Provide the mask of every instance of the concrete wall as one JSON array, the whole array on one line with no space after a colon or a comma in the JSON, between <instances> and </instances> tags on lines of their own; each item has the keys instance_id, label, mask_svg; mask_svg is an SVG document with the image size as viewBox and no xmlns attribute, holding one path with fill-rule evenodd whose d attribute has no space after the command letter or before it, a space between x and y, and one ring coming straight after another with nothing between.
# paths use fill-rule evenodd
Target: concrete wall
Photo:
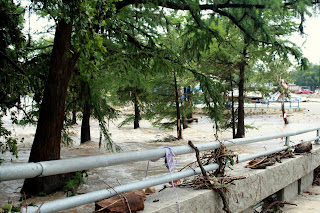
<instances>
[{"instance_id":1,"label":"concrete wall","mask_svg":"<svg viewBox=\"0 0 320 213\"><path fill-rule=\"evenodd\" d=\"M279 114L279 116L282 116L282 113L281 108L249 108L245 108L245 115L254 115L271 114ZM302 110L302 108L290 108L286 107L285 110L287 114L294 113L292 112L297 112Z\"/></svg>"},{"instance_id":2,"label":"concrete wall","mask_svg":"<svg viewBox=\"0 0 320 213\"><path fill-rule=\"evenodd\" d=\"M244 164L235 165L232 170L228 171L228 175L233 176L246 176L246 179L235 181L236 184L228 187L227 197L228 197L230 209L232 213L245 212L253 212L253 206L261 201L265 198L273 194L278 192L279 197L283 200L289 201L299 194L305 189L312 184L313 176L313 170L320 165L320 146L315 144L312 152L307 154L299 155L294 158L288 159L283 159L283 163L277 163L273 166L269 166L267 169L255 170L244 168ZM177 187L178 198L181 206L181 212L186 212L217 213L224 212L221 199L217 194L211 190L197 190ZM169 213L178 212L177 199L173 188L168 188L160 192L147 196L144 213Z\"/></svg>"}]
</instances>

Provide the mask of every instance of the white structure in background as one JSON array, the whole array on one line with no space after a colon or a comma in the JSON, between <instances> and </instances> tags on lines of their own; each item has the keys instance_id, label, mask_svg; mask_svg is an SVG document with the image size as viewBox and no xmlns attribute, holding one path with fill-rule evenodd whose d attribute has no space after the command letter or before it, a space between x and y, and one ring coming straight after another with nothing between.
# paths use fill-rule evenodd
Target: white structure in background
<instances>
[{"instance_id":1,"label":"white structure in background","mask_svg":"<svg viewBox=\"0 0 320 213\"><path fill-rule=\"evenodd\" d=\"M287 96L285 100L285 101L300 102L304 102L306 101L306 97L302 97L293 93L290 93L288 98ZM269 98L266 98L266 100L271 101L280 101L282 100L281 95L281 93L279 92L275 92L277 93L272 94L271 93Z\"/></svg>"}]
</instances>

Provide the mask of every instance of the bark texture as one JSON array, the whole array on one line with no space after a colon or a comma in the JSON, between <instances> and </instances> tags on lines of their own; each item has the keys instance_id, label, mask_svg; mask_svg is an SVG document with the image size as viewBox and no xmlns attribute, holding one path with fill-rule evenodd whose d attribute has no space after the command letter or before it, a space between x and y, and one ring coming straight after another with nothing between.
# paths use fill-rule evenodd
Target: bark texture
<instances>
[{"instance_id":1,"label":"bark texture","mask_svg":"<svg viewBox=\"0 0 320 213\"><path fill-rule=\"evenodd\" d=\"M30 155L29 162L36 162L60 159L61 133L63 125L65 104L68 84L73 70L79 55L78 53L68 57L70 53L71 43L72 23L67 23L63 20L60 20L57 25L55 35L54 44L52 52L48 78L45 87L42 103L40 107L39 118L35 136ZM62 175L54 175L56 176L51 176L39 178L26 179L21 191L29 195L39 194L41 192L50 193L62 187L64 183L64 179Z\"/></svg>"},{"instance_id":2,"label":"bark texture","mask_svg":"<svg viewBox=\"0 0 320 213\"><path fill-rule=\"evenodd\" d=\"M235 136L235 138L244 138L245 136L245 130L244 119L245 115L244 108L244 98L245 100L244 94L245 74L245 70L247 65L246 61L248 44L247 38L244 39L245 46L242 52L242 56L243 60L240 64L239 67L239 81L238 86L239 90L238 103L238 121L237 132Z\"/></svg>"},{"instance_id":3,"label":"bark texture","mask_svg":"<svg viewBox=\"0 0 320 213\"><path fill-rule=\"evenodd\" d=\"M245 136L244 116L244 77L245 67L245 63L242 63L240 67L239 81L238 85L239 89L238 104L239 102L238 111L238 121L237 132L235 136L235 138L244 138Z\"/></svg>"},{"instance_id":4,"label":"bark texture","mask_svg":"<svg viewBox=\"0 0 320 213\"><path fill-rule=\"evenodd\" d=\"M139 124L140 117L140 113L139 104L137 100L135 98L134 105L135 112L134 119L134 129L136 129L140 127Z\"/></svg>"},{"instance_id":5,"label":"bark texture","mask_svg":"<svg viewBox=\"0 0 320 213\"><path fill-rule=\"evenodd\" d=\"M181 121L181 117L179 101L179 95L178 88L177 84L176 75L174 72L174 81L175 95L176 111L176 115L177 121L176 126L177 124L177 136L178 140L183 139L182 134Z\"/></svg>"},{"instance_id":6,"label":"bark texture","mask_svg":"<svg viewBox=\"0 0 320 213\"><path fill-rule=\"evenodd\" d=\"M81 129L81 144L91 140L90 129L90 122L91 110L91 106L89 102L89 101L86 100L83 109L83 115Z\"/></svg>"}]
</instances>

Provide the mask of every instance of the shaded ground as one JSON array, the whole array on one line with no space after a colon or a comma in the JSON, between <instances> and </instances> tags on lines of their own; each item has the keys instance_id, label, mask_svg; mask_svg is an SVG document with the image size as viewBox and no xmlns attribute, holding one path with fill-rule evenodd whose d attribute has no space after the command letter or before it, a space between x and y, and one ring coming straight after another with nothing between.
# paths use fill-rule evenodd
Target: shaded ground
<instances>
[{"instance_id":1,"label":"shaded ground","mask_svg":"<svg viewBox=\"0 0 320 213\"><path fill-rule=\"evenodd\" d=\"M320 186L311 186L295 199L290 203L298 204L296 205L298 206L284 205L286 206L282 209L284 213L315 213L320 212L320 204L319 206L320 200Z\"/></svg>"}]
</instances>

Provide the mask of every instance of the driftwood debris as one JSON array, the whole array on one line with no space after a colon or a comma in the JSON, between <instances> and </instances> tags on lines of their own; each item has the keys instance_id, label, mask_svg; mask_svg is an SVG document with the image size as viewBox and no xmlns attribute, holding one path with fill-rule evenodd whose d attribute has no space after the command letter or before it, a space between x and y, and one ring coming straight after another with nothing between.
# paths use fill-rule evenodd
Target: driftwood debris
<instances>
[{"instance_id":1,"label":"driftwood debris","mask_svg":"<svg viewBox=\"0 0 320 213\"><path fill-rule=\"evenodd\" d=\"M320 166L319 166L314 170L314 174L313 185L315 185L320 186Z\"/></svg>"},{"instance_id":2,"label":"driftwood debris","mask_svg":"<svg viewBox=\"0 0 320 213\"><path fill-rule=\"evenodd\" d=\"M201 158L198 148L190 141L188 143L195 151L198 164L201 170L202 175L196 178L191 181L186 181L179 187L188 186L203 189L211 189L216 191L220 196L224 205L223 210L228 213L231 212L229 208L228 200L225 193L227 189L227 184L231 184L235 180L243 179L246 177L241 177L233 178L225 176L224 171L227 164L226 161L232 159L236 155L229 153L226 149L226 147L221 144L221 148L215 150L209 153L205 153ZM215 163L219 164L219 168L216 172L212 173L206 172L203 165L213 164L211 163Z\"/></svg>"},{"instance_id":3,"label":"driftwood debris","mask_svg":"<svg viewBox=\"0 0 320 213\"><path fill-rule=\"evenodd\" d=\"M120 194L104 200L96 202L95 205L95 212L110 212L123 213L136 212L144 209L144 201L146 200L146 196L144 191L142 190L134 190L124 193Z\"/></svg>"},{"instance_id":4,"label":"driftwood debris","mask_svg":"<svg viewBox=\"0 0 320 213\"><path fill-rule=\"evenodd\" d=\"M299 144L295 146L295 148L294 152L297 153L301 153L310 152L312 149L312 143L309 141L305 142Z\"/></svg>"},{"instance_id":5,"label":"driftwood debris","mask_svg":"<svg viewBox=\"0 0 320 213\"><path fill-rule=\"evenodd\" d=\"M288 149L275 153L265 156L256 158L252 160L245 166L246 168L257 169L264 169L268 166L274 165L277 162L281 163L281 159L286 158L293 158L294 156L291 149L288 148Z\"/></svg>"},{"instance_id":6,"label":"driftwood debris","mask_svg":"<svg viewBox=\"0 0 320 213\"><path fill-rule=\"evenodd\" d=\"M281 207L283 207L285 205L293 205L297 206L297 204L286 202L288 201L277 201L279 200L275 197L269 196L263 200L262 209L260 213L271 213L282 212Z\"/></svg>"},{"instance_id":7,"label":"driftwood debris","mask_svg":"<svg viewBox=\"0 0 320 213\"><path fill-rule=\"evenodd\" d=\"M198 118L189 118L185 121L187 121L187 123L191 123L194 122L198 123Z\"/></svg>"}]
</instances>

